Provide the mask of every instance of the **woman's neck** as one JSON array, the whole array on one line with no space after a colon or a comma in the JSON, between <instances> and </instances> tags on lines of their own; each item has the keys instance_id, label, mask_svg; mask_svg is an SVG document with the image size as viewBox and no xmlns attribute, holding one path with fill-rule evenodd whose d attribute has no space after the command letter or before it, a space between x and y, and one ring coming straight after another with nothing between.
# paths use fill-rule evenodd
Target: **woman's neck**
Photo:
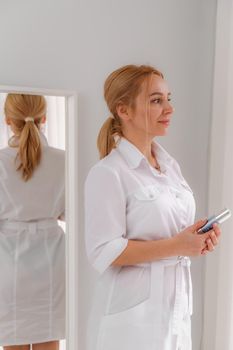
<instances>
[{"instance_id":1,"label":"woman's neck","mask_svg":"<svg viewBox=\"0 0 233 350\"><path fill-rule=\"evenodd\" d=\"M153 167L158 165L158 163L156 159L156 155L152 152L152 147L153 137L152 139L149 135L141 137L137 137L128 135L124 135L124 137L136 147L137 147L140 152L146 157L148 161Z\"/></svg>"}]
</instances>

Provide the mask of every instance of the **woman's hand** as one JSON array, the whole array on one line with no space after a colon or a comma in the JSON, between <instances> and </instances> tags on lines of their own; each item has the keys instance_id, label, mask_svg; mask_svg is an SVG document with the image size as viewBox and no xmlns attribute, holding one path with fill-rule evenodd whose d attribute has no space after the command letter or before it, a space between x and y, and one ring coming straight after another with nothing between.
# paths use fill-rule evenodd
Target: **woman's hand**
<instances>
[{"instance_id":1,"label":"woman's hand","mask_svg":"<svg viewBox=\"0 0 233 350\"><path fill-rule=\"evenodd\" d=\"M213 230L209 231L209 238L206 239L206 247L202 250L201 254L204 255L208 252L210 252L214 250L216 245L219 243L219 238L221 234L221 231L218 224L214 223L216 224L213 224Z\"/></svg>"},{"instance_id":2,"label":"woman's hand","mask_svg":"<svg viewBox=\"0 0 233 350\"><path fill-rule=\"evenodd\" d=\"M200 234L197 233L197 230L203 226L206 222L206 218L205 220L200 220L194 224L188 227L172 238L175 244L176 248L175 248L179 255L190 256L198 256L206 254L209 251L213 251L215 246L218 244L218 239L221 233L218 225L213 225L214 229L206 233Z\"/></svg>"}]
</instances>

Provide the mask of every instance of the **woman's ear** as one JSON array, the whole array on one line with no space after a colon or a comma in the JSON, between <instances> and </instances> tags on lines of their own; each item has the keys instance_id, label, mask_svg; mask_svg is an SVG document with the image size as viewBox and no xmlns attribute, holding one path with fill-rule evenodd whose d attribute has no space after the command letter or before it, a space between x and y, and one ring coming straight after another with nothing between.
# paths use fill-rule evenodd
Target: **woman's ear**
<instances>
[{"instance_id":1,"label":"woman's ear","mask_svg":"<svg viewBox=\"0 0 233 350\"><path fill-rule=\"evenodd\" d=\"M46 116L44 115L41 119L41 123L43 123L43 125L46 121Z\"/></svg>"},{"instance_id":2,"label":"woman's ear","mask_svg":"<svg viewBox=\"0 0 233 350\"><path fill-rule=\"evenodd\" d=\"M116 111L119 117L124 121L129 121L127 120L131 119L130 107L122 103L119 103L116 108Z\"/></svg>"}]
</instances>

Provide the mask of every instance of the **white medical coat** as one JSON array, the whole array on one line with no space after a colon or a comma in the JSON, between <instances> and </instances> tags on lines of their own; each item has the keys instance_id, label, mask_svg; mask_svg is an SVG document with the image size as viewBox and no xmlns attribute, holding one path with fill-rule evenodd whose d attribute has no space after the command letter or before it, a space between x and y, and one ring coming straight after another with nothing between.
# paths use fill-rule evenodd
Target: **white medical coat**
<instances>
[{"instance_id":1,"label":"white medical coat","mask_svg":"<svg viewBox=\"0 0 233 350\"><path fill-rule=\"evenodd\" d=\"M92 265L101 275L97 284L87 331L88 350L179 350L191 350L191 329L190 316L192 312L192 287L190 273L190 259L186 257L176 257L127 266L112 266L111 264L123 251L126 247L129 239L138 240L156 240L172 237L189 225L193 224L195 215L195 203L192 191L182 175L178 163L156 141L152 146L162 170L161 174L151 166L142 153L132 144L122 137L117 147L106 157L97 163L89 172L85 185L85 204L86 248L88 257Z\"/></svg>"},{"instance_id":2,"label":"white medical coat","mask_svg":"<svg viewBox=\"0 0 233 350\"><path fill-rule=\"evenodd\" d=\"M0 345L16 345L45 342L52 340L65 338L65 236L63 230L57 223L58 218L64 218L65 208L65 189L64 185L65 161L64 151L49 147L45 138L41 133L42 147L42 157L40 165L36 169L31 179L26 182L22 181L21 172L16 171L15 159L17 148L7 147L0 150L0 274L1 278L0 289Z\"/></svg>"}]
</instances>

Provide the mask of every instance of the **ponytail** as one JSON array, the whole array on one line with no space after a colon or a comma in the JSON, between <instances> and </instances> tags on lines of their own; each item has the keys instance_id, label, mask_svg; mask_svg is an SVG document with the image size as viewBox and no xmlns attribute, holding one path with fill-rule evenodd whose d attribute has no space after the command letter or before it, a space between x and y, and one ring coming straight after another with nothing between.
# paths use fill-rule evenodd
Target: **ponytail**
<instances>
[{"instance_id":1,"label":"ponytail","mask_svg":"<svg viewBox=\"0 0 233 350\"><path fill-rule=\"evenodd\" d=\"M42 149L39 130L42 120L45 116L46 112L46 101L44 96L38 95L14 94L8 94L4 106L5 116L10 122L11 128L14 134L14 136L8 141L9 147L18 147L17 155L15 160L16 164L16 169L21 172L24 181L28 181L32 176L36 168L40 164ZM13 141L17 139L17 144Z\"/></svg>"},{"instance_id":2,"label":"ponytail","mask_svg":"<svg viewBox=\"0 0 233 350\"><path fill-rule=\"evenodd\" d=\"M98 135L97 141L97 145L99 152L100 156L100 160L106 156L110 153L112 149L116 147L115 135L116 136L123 136L121 128L121 124L120 119L119 117L114 117L114 118L111 116L106 120L102 126Z\"/></svg>"},{"instance_id":3,"label":"ponytail","mask_svg":"<svg viewBox=\"0 0 233 350\"><path fill-rule=\"evenodd\" d=\"M18 150L16 161L19 160L20 164L17 168L17 171L21 171L23 179L26 181L30 179L36 167L40 164L41 158L41 144L39 132L38 128L34 122L35 121L29 121L25 123L25 124L20 135L19 141Z\"/></svg>"}]
</instances>

